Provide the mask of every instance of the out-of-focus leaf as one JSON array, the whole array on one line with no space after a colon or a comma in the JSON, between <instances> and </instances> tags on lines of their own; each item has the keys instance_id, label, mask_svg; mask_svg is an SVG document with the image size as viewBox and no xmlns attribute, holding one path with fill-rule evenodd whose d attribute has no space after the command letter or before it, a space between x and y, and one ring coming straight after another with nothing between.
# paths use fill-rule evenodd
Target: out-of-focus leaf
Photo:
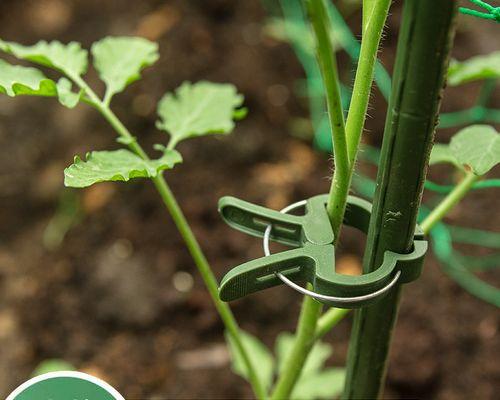
<instances>
[{"instance_id":1,"label":"out-of-focus leaf","mask_svg":"<svg viewBox=\"0 0 500 400\"><path fill-rule=\"evenodd\" d=\"M88 64L88 54L87 50L81 48L80 43L72 42L65 44L58 41L50 41L52 42L41 41L31 46L25 46L17 43L0 40L0 50L12 55L20 59L28 60L35 63L60 71L70 76L80 76L86 72Z\"/></svg>"},{"instance_id":2,"label":"out-of-focus leaf","mask_svg":"<svg viewBox=\"0 0 500 400\"><path fill-rule=\"evenodd\" d=\"M73 108L78 102L81 96L81 93L75 93L71 91L72 85L70 81L65 78L61 78L57 84L52 80L45 77L43 73L35 68L12 65L0 59L0 92L12 97L20 95L28 95L50 97L58 97L61 104L69 108Z\"/></svg>"},{"instance_id":3,"label":"out-of-focus leaf","mask_svg":"<svg viewBox=\"0 0 500 400\"><path fill-rule=\"evenodd\" d=\"M35 68L13 65L10 64L5 61L0 59L0 92L12 97L19 95L34 95L51 97L57 95L57 91L55 82L45 77L43 73Z\"/></svg>"},{"instance_id":4,"label":"out-of-focus leaf","mask_svg":"<svg viewBox=\"0 0 500 400\"><path fill-rule=\"evenodd\" d=\"M281 18L272 18L268 19L264 27L264 32L270 37L281 42L292 43L297 43L305 53L313 55L314 53L314 40L311 32L306 25L290 21L286 21Z\"/></svg>"},{"instance_id":5,"label":"out-of-focus leaf","mask_svg":"<svg viewBox=\"0 0 500 400\"><path fill-rule=\"evenodd\" d=\"M164 154L158 159L154 160L144 160L128 150L122 149L113 151L96 151L88 153L85 161L76 156L73 164L64 170L65 179L64 182L66 186L71 187L81 188L90 186L95 183L107 181L127 181L133 178L149 178L156 177L160 171L173 168L175 164L180 163L182 159L179 153L174 150L166 150Z\"/></svg>"},{"instance_id":6,"label":"out-of-focus leaf","mask_svg":"<svg viewBox=\"0 0 500 400\"><path fill-rule=\"evenodd\" d=\"M431 165L443 163L448 163L452 164L458 168L463 170L463 166L459 164L459 163L450 149L450 146L446 144L435 144L432 149L430 158L429 163Z\"/></svg>"},{"instance_id":7,"label":"out-of-focus leaf","mask_svg":"<svg viewBox=\"0 0 500 400\"><path fill-rule=\"evenodd\" d=\"M32 374L32 377L38 376L44 374L51 372L66 371L73 371L76 369L71 364L63 360L59 359L48 359L41 362L35 369Z\"/></svg>"},{"instance_id":8,"label":"out-of-focus leaf","mask_svg":"<svg viewBox=\"0 0 500 400\"><path fill-rule=\"evenodd\" d=\"M325 343L318 341L309 354L301 374L291 395L291 400L304 400L327 399L331 398L339 394L343 388L344 373L344 369L339 368L335 368L323 370L324 362L331 356L332 352L331 346ZM276 340L275 350L278 362L278 371L282 371L287 360L288 355L292 349L295 338L293 334L286 332L280 334Z\"/></svg>"},{"instance_id":9,"label":"out-of-focus leaf","mask_svg":"<svg viewBox=\"0 0 500 400\"><path fill-rule=\"evenodd\" d=\"M500 134L492 126L486 125L472 125L461 130L453 136L450 142L450 150L459 164L469 167L475 175L483 175L500 162Z\"/></svg>"},{"instance_id":10,"label":"out-of-focus leaf","mask_svg":"<svg viewBox=\"0 0 500 400\"><path fill-rule=\"evenodd\" d=\"M276 40L288 43L293 43L299 46L304 53L314 56L315 49L314 46L314 38L312 33L307 24L291 21L286 21L281 18L270 18L266 23L264 27L264 32L270 37ZM331 35L333 51L339 51L342 47L342 43L345 43L345 39L341 30L332 30Z\"/></svg>"},{"instance_id":11,"label":"out-of-focus leaf","mask_svg":"<svg viewBox=\"0 0 500 400\"><path fill-rule=\"evenodd\" d=\"M331 368L323 371L301 377L294 388L291 396L291 400L325 400L334 398L340 395L343 389L345 380L345 368Z\"/></svg>"},{"instance_id":12,"label":"out-of-focus leaf","mask_svg":"<svg viewBox=\"0 0 500 400\"><path fill-rule=\"evenodd\" d=\"M266 390L269 389L273 379L274 367L274 360L272 355L265 345L255 337L246 332L240 330L240 336L252 364L263 386ZM226 333L226 342L227 340L231 358L233 371L240 376L247 380L249 379L249 375L242 357L235 344L233 339L230 334Z\"/></svg>"},{"instance_id":13,"label":"out-of-focus leaf","mask_svg":"<svg viewBox=\"0 0 500 400\"><path fill-rule=\"evenodd\" d=\"M323 367L324 363L331 355L333 351L330 345L329 345L318 340L309 354L303 369L302 374L305 375L319 371ZM275 350L278 362L278 370L281 371L286 361L287 356L291 350L296 336L288 332L283 332L277 337L276 341Z\"/></svg>"},{"instance_id":14,"label":"out-of-focus leaf","mask_svg":"<svg viewBox=\"0 0 500 400\"><path fill-rule=\"evenodd\" d=\"M58 98L61 104L69 108L74 108L78 103L83 93L83 91L76 93L72 91L72 83L67 79L63 77L57 83L57 88Z\"/></svg>"},{"instance_id":15,"label":"out-of-focus leaf","mask_svg":"<svg viewBox=\"0 0 500 400\"><path fill-rule=\"evenodd\" d=\"M487 79L496 79L500 78L500 50L486 55L481 55L473 57L463 62L453 61L450 66L448 72L448 84L451 86L457 86L471 81Z\"/></svg>"},{"instance_id":16,"label":"out-of-focus leaf","mask_svg":"<svg viewBox=\"0 0 500 400\"><path fill-rule=\"evenodd\" d=\"M109 100L115 94L124 90L126 86L139 79L141 70L155 63L159 57L157 44L146 39L138 37L106 37L92 45L91 51L94 59L94 65L98 72L100 77L105 83L107 87L107 96Z\"/></svg>"},{"instance_id":17,"label":"out-of-focus leaf","mask_svg":"<svg viewBox=\"0 0 500 400\"><path fill-rule=\"evenodd\" d=\"M212 134L228 134L233 130L235 117L241 118L241 107L244 97L237 92L236 86L229 84L222 84L203 81L196 83L185 82L173 93L167 93L158 104L158 114L160 118L157 122L158 129L168 132L171 137L170 148L174 147L180 141L188 138Z\"/></svg>"}]
</instances>

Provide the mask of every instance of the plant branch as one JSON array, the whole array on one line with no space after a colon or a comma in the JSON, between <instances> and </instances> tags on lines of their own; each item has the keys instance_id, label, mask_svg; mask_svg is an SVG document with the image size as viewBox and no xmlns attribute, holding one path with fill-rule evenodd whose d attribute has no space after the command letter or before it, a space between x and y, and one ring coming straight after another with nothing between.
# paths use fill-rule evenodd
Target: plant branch
<instances>
[{"instance_id":1,"label":"plant branch","mask_svg":"<svg viewBox=\"0 0 500 400\"><path fill-rule=\"evenodd\" d=\"M349 186L350 163L347 150L346 133L340 93L340 88L335 55L331 41L330 24L324 0L305 0L306 7L309 19L316 41L316 51L325 90L328 113L334 151L334 171L329 196L327 208L335 237L339 234L342 221L342 213L331 207L335 202L335 197L347 197Z\"/></svg>"},{"instance_id":2,"label":"plant branch","mask_svg":"<svg viewBox=\"0 0 500 400\"><path fill-rule=\"evenodd\" d=\"M321 71L326 95L330 126L334 145L334 172L327 205L327 209L337 243L340 233L356 157L362 132L370 94L379 43L391 0L369 1L369 17L364 17L361 50L347 125L345 127L341 103L337 67L329 33L329 21L324 0L304 0L316 40L317 48L317 56ZM302 306L295 341L272 395L272 399L289 398L315 340L328 332L347 312L328 313L317 331L316 326L323 306L311 298L305 296Z\"/></svg>"},{"instance_id":3,"label":"plant branch","mask_svg":"<svg viewBox=\"0 0 500 400\"><path fill-rule=\"evenodd\" d=\"M362 3L362 32L364 32L368 24L377 0L363 0Z\"/></svg>"},{"instance_id":4,"label":"plant branch","mask_svg":"<svg viewBox=\"0 0 500 400\"><path fill-rule=\"evenodd\" d=\"M363 6L363 28L360 52L355 78L351 102L346 123L347 146L351 165L355 164L358 149L363 130L365 120L370 96L378 50L385 22L391 2L391 0L380 0L370 3L370 7L365 10Z\"/></svg>"},{"instance_id":5,"label":"plant branch","mask_svg":"<svg viewBox=\"0 0 500 400\"><path fill-rule=\"evenodd\" d=\"M429 233L433 226L447 215L456 204L471 190L473 186L481 177L470 171L465 174L464 177L455 187L431 212L420 225L425 234Z\"/></svg>"},{"instance_id":6,"label":"plant branch","mask_svg":"<svg viewBox=\"0 0 500 400\"><path fill-rule=\"evenodd\" d=\"M325 335L343 319L351 310L349 309L334 308L330 308L329 310L322 315L319 319L317 323L315 335L315 340L319 340Z\"/></svg>"},{"instance_id":7,"label":"plant branch","mask_svg":"<svg viewBox=\"0 0 500 400\"><path fill-rule=\"evenodd\" d=\"M346 136L349 166L349 171L344 185L339 187L331 186L329 201L326 207L332 221L338 221L334 226L338 228L334 231L337 237L339 236L349 190L362 134L371 92L378 49L391 0L380 0L376 1L365 1L363 8L363 34L361 43L360 52L351 101L346 123Z\"/></svg>"},{"instance_id":8,"label":"plant branch","mask_svg":"<svg viewBox=\"0 0 500 400\"><path fill-rule=\"evenodd\" d=\"M316 41L317 57L321 72L326 93L327 106L334 150L334 172L328 204L333 196L339 194L347 197L349 182L349 164L345 131L344 118L341 101L337 67L329 30L329 20L324 0L304 0ZM286 359L284 368L279 377L271 396L272 399L285 399L289 398L301 373L306 360L315 342L315 334L317 322L322 312L322 304L307 296L303 299L294 342L291 350ZM336 239L343 219L332 218L336 216L329 213L330 220Z\"/></svg>"},{"instance_id":9,"label":"plant branch","mask_svg":"<svg viewBox=\"0 0 500 400\"><path fill-rule=\"evenodd\" d=\"M322 309L322 305L311 297L305 296L303 301L295 339L293 346L284 363L284 369L279 378L271 396L271 400L278 400L289 399L296 382L300 376L305 362L315 342L315 334L316 324Z\"/></svg>"},{"instance_id":10,"label":"plant branch","mask_svg":"<svg viewBox=\"0 0 500 400\"><path fill-rule=\"evenodd\" d=\"M381 0L377 2L369 2L370 16L364 19L364 39L361 45L361 53L348 120L352 121L350 131L356 133L352 141L355 145L351 157L349 152L348 133L344 124L343 112L341 106L338 73L334 54L329 33L329 22L324 0L304 0L317 45L317 56L321 71L326 95L330 126L334 145L334 173L328 199L327 209L337 243L342 224L355 160L364 123L374 72L377 50L390 3L390 0ZM317 337L321 337L346 314L342 311L337 314L329 313L326 320L323 320L318 336L316 326L323 306L309 297L304 297L295 341L272 395L273 399L289 398L309 353ZM366 60L371 60L366 66ZM304 331L311 337L305 336Z\"/></svg>"},{"instance_id":11,"label":"plant branch","mask_svg":"<svg viewBox=\"0 0 500 400\"><path fill-rule=\"evenodd\" d=\"M166 149L169 150L173 150L176 146L178 142L179 141L175 140L173 136L171 136L168 142Z\"/></svg>"},{"instance_id":12,"label":"plant branch","mask_svg":"<svg viewBox=\"0 0 500 400\"><path fill-rule=\"evenodd\" d=\"M152 180L164 204L169 212L191 255L208 290L214 304L227 330L233 339L247 369L250 383L258 399L265 399L267 396L262 384L259 379L254 365L252 365L249 355L242 342L239 327L228 305L220 300L218 294L218 284L209 264L176 199L162 174L152 179ZM148 160L148 155L137 142L134 137L117 117L105 102L100 99L80 76L69 76L86 94L98 110L114 129L132 151L142 158Z\"/></svg>"},{"instance_id":13,"label":"plant branch","mask_svg":"<svg viewBox=\"0 0 500 400\"><path fill-rule=\"evenodd\" d=\"M113 97L113 94L109 88L107 88L104 95L102 102L108 107L110 106L112 95Z\"/></svg>"}]
</instances>

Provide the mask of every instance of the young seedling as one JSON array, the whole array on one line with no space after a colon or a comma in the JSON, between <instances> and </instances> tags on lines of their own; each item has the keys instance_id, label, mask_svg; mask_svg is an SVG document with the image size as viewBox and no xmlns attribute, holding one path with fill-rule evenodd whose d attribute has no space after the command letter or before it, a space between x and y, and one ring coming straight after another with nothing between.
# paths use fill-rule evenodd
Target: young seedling
<instances>
[{"instance_id":1,"label":"young seedling","mask_svg":"<svg viewBox=\"0 0 500 400\"><path fill-rule=\"evenodd\" d=\"M0 59L0 92L12 97L26 95L57 98L62 105L72 109L80 103L85 103L95 108L106 120L118 135L117 140L124 148L113 150L92 151L82 158L76 156L73 164L64 171L65 186L83 188L103 181L127 181L137 178L146 178L152 181L184 240L205 283L235 347L239 353L257 397L264 398L265 394L257 374L257 366L251 364L247 350L243 345L238 326L227 304L218 300L217 281L196 239L163 175L163 171L171 169L183 159L175 148L180 141L209 134L229 134L233 129L235 120L245 117L246 109L242 107L243 98L233 85L207 82L184 83L173 93L167 93L158 104L158 128L168 133L170 137L168 144L157 144L154 149L160 152L159 158L151 159L132 134L110 108L113 97L139 78L143 69L153 64L159 57L157 44L138 37L107 37L93 44L91 50L94 66L106 87L104 95L100 98L83 78L88 69L88 53L77 41L66 44L56 41L48 42L42 41L29 47L0 39L0 50L19 59L28 61L56 71L62 76L57 82L46 77L41 70L31 67L14 65Z\"/></svg>"}]
</instances>

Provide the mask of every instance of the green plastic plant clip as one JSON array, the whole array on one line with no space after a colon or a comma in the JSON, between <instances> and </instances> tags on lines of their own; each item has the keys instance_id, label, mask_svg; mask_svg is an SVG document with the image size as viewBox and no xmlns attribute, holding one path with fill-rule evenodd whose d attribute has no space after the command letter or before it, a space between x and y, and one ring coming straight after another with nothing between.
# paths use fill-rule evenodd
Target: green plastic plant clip
<instances>
[{"instance_id":1,"label":"green plastic plant clip","mask_svg":"<svg viewBox=\"0 0 500 400\"><path fill-rule=\"evenodd\" d=\"M309 198L305 203L305 214L300 216L286 214L259 206L231 197L223 197L219 203L219 211L226 223L234 228L251 235L263 237L268 226L272 225L270 239L296 248L256 259L240 265L230 270L221 281L219 295L222 301L231 301L262 290L273 287L288 281L311 282L314 292L310 295L327 305L345 308L353 308L370 304L383 296L394 283L407 283L417 279L420 275L427 246L419 227L415 231L413 252L406 254L399 254L387 251L381 266L373 272L358 276L349 276L336 273L334 268L335 260L334 235L325 209L327 194ZM371 203L350 195L343 223L367 233L371 212Z\"/></svg>"},{"instance_id":2,"label":"green plastic plant clip","mask_svg":"<svg viewBox=\"0 0 500 400\"><path fill-rule=\"evenodd\" d=\"M306 214L302 216L289 215L244 201L233 197L226 196L220 199L219 204L219 212L226 223L230 226L245 233L258 237L262 237L267 226L271 224L273 228L271 232L271 240L284 244L297 247L301 246L304 242L308 242L319 245L328 244L333 243L333 232L329 225L324 225L324 219L326 212L322 204L322 199L318 197L312 198L306 203Z\"/></svg>"}]
</instances>

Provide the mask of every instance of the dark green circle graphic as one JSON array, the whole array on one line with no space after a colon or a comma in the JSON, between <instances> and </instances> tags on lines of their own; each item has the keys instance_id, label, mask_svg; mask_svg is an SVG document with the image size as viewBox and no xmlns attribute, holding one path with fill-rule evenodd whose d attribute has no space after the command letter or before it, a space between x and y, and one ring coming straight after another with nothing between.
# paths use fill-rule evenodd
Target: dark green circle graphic
<instances>
[{"instance_id":1,"label":"dark green circle graphic","mask_svg":"<svg viewBox=\"0 0 500 400\"><path fill-rule=\"evenodd\" d=\"M71 371L73 372L55 372L42 375L28 381L16 389L6 400L107 400L125 400L118 392L105 382L87 374Z\"/></svg>"}]
</instances>

